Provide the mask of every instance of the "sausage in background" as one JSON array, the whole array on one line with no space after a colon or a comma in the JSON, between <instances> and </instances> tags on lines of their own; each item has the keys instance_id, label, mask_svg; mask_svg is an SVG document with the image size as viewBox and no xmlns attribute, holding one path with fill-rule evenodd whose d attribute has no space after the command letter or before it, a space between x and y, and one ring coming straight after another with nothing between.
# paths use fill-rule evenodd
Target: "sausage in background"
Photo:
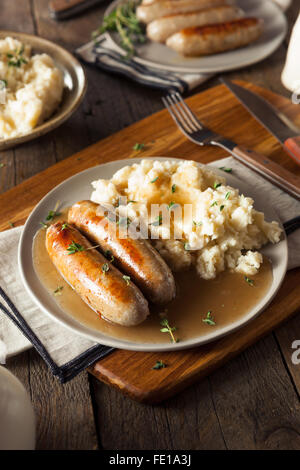
<instances>
[{"instance_id":1,"label":"sausage in background","mask_svg":"<svg viewBox=\"0 0 300 470\"><path fill-rule=\"evenodd\" d=\"M161 17L173 14L190 12L211 7L219 6L224 5L228 5L232 4L232 0L172 0L174 1L166 0L159 1L155 1L151 3L143 4L137 7L136 13L138 20L142 22L147 24L156 19Z\"/></svg>"},{"instance_id":2,"label":"sausage in background","mask_svg":"<svg viewBox=\"0 0 300 470\"><path fill-rule=\"evenodd\" d=\"M223 52L245 46L258 39L261 36L263 21L256 18L245 18L221 24L198 27L184 29L179 32L174 34L167 39L166 45L173 49L177 52L185 56L197 56L213 54Z\"/></svg>"},{"instance_id":3,"label":"sausage in background","mask_svg":"<svg viewBox=\"0 0 300 470\"><path fill-rule=\"evenodd\" d=\"M217 24L226 22L241 18L244 16L244 12L240 8L232 6L226 5L192 12L171 15L156 19L147 25L147 36L152 40L158 42L165 42L168 37L181 30L189 27L202 26L212 24Z\"/></svg>"}]
</instances>

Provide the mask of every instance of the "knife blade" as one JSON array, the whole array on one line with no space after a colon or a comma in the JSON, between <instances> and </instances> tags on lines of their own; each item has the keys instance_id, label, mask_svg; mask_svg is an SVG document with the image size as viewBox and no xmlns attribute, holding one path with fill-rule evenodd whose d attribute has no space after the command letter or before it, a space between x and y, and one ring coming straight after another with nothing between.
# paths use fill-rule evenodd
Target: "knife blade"
<instances>
[{"instance_id":1,"label":"knife blade","mask_svg":"<svg viewBox=\"0 0 300 470\"><path fill-rule=\"evenodd\" d=\"M235 96L257 121L261 123L282 145L285 151L300 165L300 132L292 121L286 116L274 107L267 101L254 92L223 78L220 80Z\"/></svg>"}]
</instances>

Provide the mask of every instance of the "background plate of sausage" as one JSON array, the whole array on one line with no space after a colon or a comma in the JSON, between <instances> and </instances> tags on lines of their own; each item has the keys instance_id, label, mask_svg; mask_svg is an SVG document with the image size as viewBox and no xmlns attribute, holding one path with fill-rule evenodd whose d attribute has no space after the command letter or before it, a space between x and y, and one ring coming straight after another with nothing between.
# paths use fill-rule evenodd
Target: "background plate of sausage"
<instances>
[{"instance_id":1,"label":"background plate of sausage","mask_svg":"<svg viewBox=\"0 0 300 470\"><path fill-rule=\"evenodd\" d=\"M166 11L164 18L158 16L163 3L171 5L175 4L181 0L174 0L167 2L155 0L157 10L150 14L148 12L150 0L144 0L137 10L137 16L145 23L148 37L145 43L136 45L134 60L144 65L169 71L191 73L215 73L244 67L259 62L274 52L280 45L284 39L287 32L287 22L284 13L272 0L211 0L209 9L199 10L197 6L191 7L179 17L175 10L176 18L172 11ZM120 38L117 33L107 32L117 49L122 50ZM109 15L118 5L127 0L115 0L108 8L105 15ZM191 34L193 24L199 24L199 20L203 25L201 31L195 31ZM200 2L193 0L180 2L199 5L202 1L206 4L209 0L200 0ZM188 27L190 31L184 34L178 30L177 22L184 28ZM229 42L231 50L220 52L215 52L223 48L227 49ZM189 18L189 25L186 24L186 14ZM218 5L224 1L225 5ZM197 9L197 13L193 10Z\"/></svg>"},{"instance_id":2,"label":"background plate of sausage","mask_svg":"<svg viewBox=\"0 0 300 470\"><path fill-rule=\"evenodd\" d=\"M122 349L142 351L165 351L177 349L185 349L197 346L212 341L233 331L245 325L263 311L276 294L284 278L286 271L288 250L285 236L278 244L267 244L261 252L271 260L273 280L265 296L242 317L223 327L217 329L208 328L206 332L198 336L177 343L167 342L145 342L129 340L119 337L110 336L79 321L78 317L72 315L64 310L56 300L57 298L42 283L35 269L33 254L34 238L41 226L41 221L45 220L45 215L55 207L60 200L60 207L70 207L77 201L89 199L92 190L91 182L100 178L109 179L116 171L125 166L141 162L141 158L114 161L88 169L69 178L52 190L38 203L25 223L19 246L19 268L24 285L30 295L43 312L66 327L89 339L105 345ZM255 188L249 186L231 174L226 174L226 180L229 185L239 188L240 192L255 199L255 208L264 212L267 220L276 220L280 223L276 213L266 200L265 195L259 194ZM225 174L212 164L213 170L223 176ZM157 160L165 160L165 157L152 157ZM90 314L95 315L92 309ZM125 329L131 327L120 327Z\"/></svg>"}]
</instances>

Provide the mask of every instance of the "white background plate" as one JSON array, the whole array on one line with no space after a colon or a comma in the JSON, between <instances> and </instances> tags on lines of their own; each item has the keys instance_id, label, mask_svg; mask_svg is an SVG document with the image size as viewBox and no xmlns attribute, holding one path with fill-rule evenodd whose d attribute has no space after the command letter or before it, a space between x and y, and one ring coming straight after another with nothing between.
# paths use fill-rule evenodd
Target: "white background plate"
<instances>
[{"instance_id":1,"label":"white background plate","mask_svg":"<svg viewBox=\"0 0 300 470\"><path fill-rule=\"evenodd\" d=\"M170 71L192 73L198 72L207 73L220 72L239 68L259 62L274 52L282 42L287 32L287 21L285 16L281 9L272 1L268 0L237 0L237 4L246 12L246 16L254 16L264 20L264 30L262 35L259 40L246 47L223 53L193 58L184 58L163 44L156 43L149 41L142 45L136 48L137 52L135 59L138 62L148 66ZM106 11L104 15L110 14L121 0L114 0ZM115 44L121 51L118 35L114 33L108 33Z\"/></svg>"},{"instance_id":2,"label":"white background plate","mask_svg":"<svg viewBox=\"0 0 300 470\"><path fill-rule=\"evenodd\" d=\"M44 219L46 214L55 207L56 203L60 201L62 206L69 206L79 200L89 199L91 192L91 181L101 178L109 179L118 170L124 166L139 162L143 159L138 158L134 159L115 161L94 167L77 174L63 182L46 195L37 205L27 220L22 233L19 246L19 266L22 279L27 290L35 302L43 312L70 329L85 337L105 345L112 346L116 348L143 351L163 351L190 348L214 340L239 328L261 313L272 299L278 290L286 273L288 252L286 238L276 245L269 244L261 251L271 259L273 270L273 282L266 296L252 309L240 319L225 327L202 335L192 339L174 344L170 343L153 344L149 343L145 344L126 341L120 339L107 336L98 331L83 325L60 308L53 297L41 283L34 269L32 253L33 238L40 226L40 221ZM277 215L270 206L266 205L264 195L256 192L254 188L250 187L230 174L226 174L215 167L216 173L225 176L229 185L239 188L241 192L254 198L256 209L264 211L267 220L279 220ZM157 160L166 160L162 157L151 157ZM218 165L217 162L210 166Z\"/></svg>"}]
</instances>

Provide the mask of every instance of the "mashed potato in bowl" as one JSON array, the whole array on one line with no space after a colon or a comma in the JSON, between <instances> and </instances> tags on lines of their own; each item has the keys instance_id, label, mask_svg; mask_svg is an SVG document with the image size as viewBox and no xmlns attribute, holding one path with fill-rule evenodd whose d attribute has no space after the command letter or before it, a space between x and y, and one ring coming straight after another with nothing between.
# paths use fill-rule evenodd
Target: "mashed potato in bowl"
<instances>
[{"instance_id":1,"label":"mashed potato in bowl","mask_svg":"<svg viewBox=\"0 0 300 470\"><path fill-rule=\"evenodd\" d=\"M50 117L59 105L62 99L64 84L62 72L56 67L51 57L46 54L36 54L32 55L30 46L22 43L18 40L7 36L5 39L0 40L0 139L6 139L26 134Z\"/></svg>"},{"instance_id":2,"label":"mashed potato in bowl","mask_svg":"<svg viewBox=\"0 0 300 470\"><path fill-rule=\"evenodd\" d=\"M128 217L130 222L148 227L149 238L172 269L177 271L194 266L200 277L207 280L215 278L218 273L227 269L249 276L257 273L264 259L258 250L265 244L269 242L275 243L279 242L282 231L277 222L266 222L263 213L255 210L253 206L254 200L239 193L239 190L227 185L225 178L217 175L211 170L192 161L159 161L150 159L123 168L116 172L110 180L101 179L92 183L94 190L91 196L91 200L98 203L112 204L119 216Z\"/></svg>"}]
</instances>

